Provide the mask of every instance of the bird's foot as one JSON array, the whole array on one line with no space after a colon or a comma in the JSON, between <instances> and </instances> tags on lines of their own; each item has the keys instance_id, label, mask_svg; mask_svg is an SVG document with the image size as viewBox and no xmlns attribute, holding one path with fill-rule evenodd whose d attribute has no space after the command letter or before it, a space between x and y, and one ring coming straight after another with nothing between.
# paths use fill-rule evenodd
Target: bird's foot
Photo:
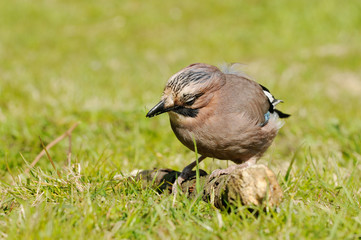
<instances>
[{"instance_id":1,"label":"bird's foot","mask_svg":"<svg viewBox=\"0 0 361 240\"><path fill-rule=\"evenodd\" d=\"M182 193L181 185L190 175L191 171L184 171L184 169L175 181L172 186L173 201L172 206L174 207L176 203L176 199L178 195L178 193Z\"/></svg>"},{"instance_id":2,"label":"bird's foot","mask_svg":"<svg viewBox=\"0 0 361 240\"><path fill-rule=\"evenodd\" d=\"M194 161L190 164L185 167L178 178L177 178L172 187L172 192L175 196L176 195L179 188L181 188L181 185L185 180L190 178L191 177L196 176L196 172L191 170L196 166L196 165L203 161L206 157L202 156L201 156L197 159L199 160ZM199 172L201 176L207 175L208 174L204 171L200 169L199 168Z\"/></svg>"},{"instance_id":3,"label":"bird's foot","mask_svg":"<svg viewBox=\"0 0 361 240\"><path fill-rule=\"evenodd\" d=\"M197 174L196 171L188 170L186 169L185 171L183 170L173 184L172 188L172 192L175 196L177 194L179 190L182 192L181 187L182 189L181 185L186 181L190 181L189 180L195 179ZM199 173L200 177L208 175L204 170L200 169L199 168ZM191 193L193 190L192 191L190 186L187 193Z\"/></svg>"},{"instance_id":4,"label":"bird's foot","mask_svg":"<svg viewBox=\"0 0 361 240\"><path fill-rule=\"evenodd\" d=\"M228 174L229 172L228 168L226 169L217 169L212 172L209 177L209 180L211 180L225 174Z\"/></svg>"},{"instance_id":5,"label":"bird's foot","mask_svg":"<svg viewBox=\"0 0 361 240\"><path fill-rule=\"evenodd\" d=\"M218 177L222 175L230 174L236 170L243 169L248 167L252 165L254 165L247 162L244 162L246 163L232 165L229 167L225 169L217 169L212 172L209 177L209 181L213 180L213 179Z\"/></svg>"},{"instance_id":6,"label":"bird's foot","mask_svg":"<svg viewBox=\"0 0 361 240\"><path fill-rule=\"evenodd\" d=\"M172 188L172 192L175 196L177 194L179 189L181 188L181 184L187 179L192 176L192 171L182 171L178 177L173 184Z\"/></svg>"}]
</instances>

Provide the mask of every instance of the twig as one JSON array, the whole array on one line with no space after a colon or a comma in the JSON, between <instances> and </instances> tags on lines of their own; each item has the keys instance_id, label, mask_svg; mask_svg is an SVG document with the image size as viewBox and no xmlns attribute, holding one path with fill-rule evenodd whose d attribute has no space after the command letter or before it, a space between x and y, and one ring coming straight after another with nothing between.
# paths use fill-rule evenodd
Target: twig
<instances>
[{"instance_id":1,"label":"twig","mask_svg":"<svg viewBox=\"0 0 361 240\"><path fill-rule=\"evenodd\" d=\"M31 168L33 168L41 158L41 157L45 155L46 153L45 149L48 150L55 145L65 138L70 135L73 130L77 127L78 123L76 123L70 127L66 132L54 140L50 143L38 154L34 160L30 165L24 172L26 174L28 174Z\"/></svg>"}]
</instances>

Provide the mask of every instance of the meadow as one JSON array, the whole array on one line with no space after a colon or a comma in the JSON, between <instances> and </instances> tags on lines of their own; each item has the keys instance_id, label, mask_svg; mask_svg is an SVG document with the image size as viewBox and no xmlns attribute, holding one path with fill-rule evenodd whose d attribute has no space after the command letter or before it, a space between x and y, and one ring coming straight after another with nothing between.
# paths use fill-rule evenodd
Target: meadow
<instances>
[{"instance_id":1,"label":"meadow","mask_svg":"<svg viewBox=\"0 0 361 240\"><path fill-rule=\"evenodd\" d=\"M357 0L341 1L288 1L284 0L264 1L192 1L188 0L177 2L156 0L152 1L38 0L0 1L0 239L360 239L361 232L361 2ZM154 190L114 179L114 175L127 174L136 169L169 168L180 170L194 158L194 154L185 148L176 138L171 130L168 117L163 115L150 119L145 118L146 113L159 99L165 83L170 76L195 61L218 65L228 61L244 63L244 71L269 89L276 97L285 100L279 109L293 115L286 121L272 146L260 161L274 171L284 192L284 199L279 208L255 216L241 206L229 212L219 211L206 202L180 197L173 208L171 195L159 195ZM47 145L77 123L70 140L65 138L48 151L50 158L44 155L28 174L26 170L43 148L42 144ZM199 166L209 173L214 169L226 167L230 163L209 159Z\"/></svg>"}]
</instances>

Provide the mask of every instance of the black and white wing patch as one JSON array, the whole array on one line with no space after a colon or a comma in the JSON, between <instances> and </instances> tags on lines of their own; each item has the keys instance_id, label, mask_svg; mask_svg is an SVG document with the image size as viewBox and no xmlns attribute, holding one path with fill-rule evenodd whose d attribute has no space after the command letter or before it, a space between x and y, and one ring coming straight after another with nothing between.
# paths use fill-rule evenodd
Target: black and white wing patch
<instances>
[{"instance_id":1,"label":"black and white wing patch","mask_svg":"<svg viewBox=\"0 0 361 240\"><path fill-rule=\"evenodd\" d=\"M275 110L276 105L284 101L275 98L270 92L267 88L260 84L260 85L262 88L264 93L268 99L270 103L270 108L269 110L271 113L276 112L279 116L281 118L286 118L290 116L290 114L287 114L280 111L276 109Z\"/></svg>"}]
</instances>

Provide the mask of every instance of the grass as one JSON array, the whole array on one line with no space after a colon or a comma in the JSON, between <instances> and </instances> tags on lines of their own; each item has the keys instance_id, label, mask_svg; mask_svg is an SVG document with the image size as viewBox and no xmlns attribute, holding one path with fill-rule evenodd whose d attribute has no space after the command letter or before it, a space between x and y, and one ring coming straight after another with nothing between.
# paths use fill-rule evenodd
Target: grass
<instances>
[{"instance_id":1,"label":"grass","mask_svg":"<svg viewBox=\"0 0 361 240\"><path fill-rule=\"evenodd\" d=\"M355 239L361 238L361 116L359 108L361 104L361 31L361 4L358 0L342 1L185 1L174 3L170 1L73 1L43 0L35 2L24 0L0 1L0 239L235 239L241 237L247 239ZM265 212L255 217L242 207L229 213L220 212L207 203L181 198L176 206L172 208L172 196L160 195L150 189L142 189L136 184L122 183L113 179L115 174L128 173L135 169L150 169L154 167L167 167L179 170L195 156L179 143L171 131L167 116L146 119L145 114L158 100L167 78L183 67L194 62L217 64L224 62L246 62L245 71L270 89L274 95L286 101L280 108L293 116L286 122L275 142L261 161L275 171L286 196L278 211ZM60 176L45 155L27 177L23 172L42 149L41 138L45 146L77 122L79 126L72 133L72 168L66 168L68 141L64 140L48 151ZM209 172L228 163L206 160L200 166Z\"/></svg>"}]
</instances>

